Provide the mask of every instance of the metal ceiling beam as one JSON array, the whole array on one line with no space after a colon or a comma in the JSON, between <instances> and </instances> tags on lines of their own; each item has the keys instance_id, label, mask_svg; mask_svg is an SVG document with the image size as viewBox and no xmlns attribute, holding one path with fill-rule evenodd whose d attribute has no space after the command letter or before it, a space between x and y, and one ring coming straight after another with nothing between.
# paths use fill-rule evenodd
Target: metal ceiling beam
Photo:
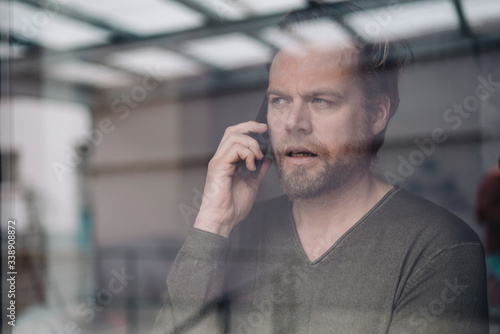
<instances>
[{"instance_id":1,"label":"metal ceiling beam","mask_svg":"<svg viewBox=\"0 0 500 334\"><path fill-rule=\"evenodd\" d=\"M171 50L181 53L180 46L184 41L235 32L236 31L249 34L252 37L260 39L255 31L255 27L264 27L273 25L283 16L280 14L239 21L231 22L222 24L216 23L186 31L165 34L139 38L129 38L118 40L109 44L65 51L44 55L46 61L51 62L59 62L68 59L73 59L76 57L83 59L96 59L104 57L112 52L116 52L155 45L164 46ZM25 68L29 70L31 59L17 59L16 61L24 64ZM199 59L183 54L185 56L203 64L215 70L215 68ZM266 41L261 40L261 42L268 45Z\"/></svg>"},{"instance_id":2,"label":"metal ceiling beam","mask_svg":"<svg viewBox=\"0 0 500 334\"><path fill-rule=\"evenodd\" d=\"M60 5L56 7L45 7L40 1L34 0L17 0L19 1L33 6L42 10L49 10L65 16L109 31L113 34L112 43L120 42L120 40L140 40L144 37L139 36L128 31L122 30L102 20L83 14L68 7L64 7ZM177 2L207 17L209 24L215 24L222 23L222 20L215 14L207 10L202 6L194 2L187 0L177 0ZM176 52L187 58L200 63L211 71L220 72L221 70L207 63L200 59L196 58L184 53L177 48L174 48ZM137 75L137 73L102 62L94 55L91 56L83 56L82 59L87 60L112 67L116 69L120 69L129 73ZM29 46L43 47L25 40L25 44ZM75 52L80 50L71 50L71 52L74 56Z\"/></svg>"},{"instance_id":3,"label":"metal ceiling beam","mask_svg":"<svg viewBox=\"0 0 500 334\"><path fill-rule=\"evenodd\" d=\"M37 48L37 49L42 47L42 46L33 41L29 40L22 36L17 35L11 32L8 34L2 31L0 31L0 37L2 41L7 42L10 44L15 44L26 47L31 48L29 47Z\"/></svg>"},{"instance_id":4,"label":"metal ceiling beam","mask_svg":"<svg viewBox=\"0 0 500 334\"><path fill-rule=\"evenodd\" d=\"M467 38L470 37L473 37L473 34L469 24L466 17L465 16L461 2L461 0L453 0L454 6L458 18L459 20L461 35Z\"/></svg>"},{"instance_id":5,"label":"metal ceiling beam","mask_svg":"<svg viewBox=\"0 0 500 334\"><path fill-rule=\"evenodd\" d=\"M110 53L136 48L147 47L154 45L163 46L174 49L185 41L205 37L235 32L235 31L246 32L253 32L256 27L263 27L275 24L282 14L272 15L245 20L225 23L217 23L180 32L175 32L139 38L131 37L121 39L105 45L95 46L59 52L54 52L50 54L44 54L45 62L57 62L69 59L79 58L100 57L104 57ZM38 63L30 59L16 59L12 60L21 64L24 68L29 69L32 65Z\"/></svg>"},{"instance_id":6,"label":"metal ceiling beam","mask_svg":"<svg viewBox=\"0 0 500 334\"><path fill-rule=\"evenodd\" d=\"M112 62L107 62L102 59L103 58L99 56L89 55L91 56L80 57L80 59L91 62L96 63L100 65L104 65L119 71L125 72L129 74L133 74L135 76L139 76L142 74L127 69L123 67L114 65ZM170 49L164 49L178 54L188 59L200 64L206 68L211 74L215 74L222 71L222 70L202 60L190 55L183 52L181 50L169 48Z\"/></svg>"},{"instance_id":7,"label":"metal ceiling beam","mask_svg":"<svg viewBox=\"0 0 500 334\"><path fill-rule=\"evenodd\" d=\"M162 34L146 37L129 36L116 40L112 43L106 45L89 47L73 50L61 52L55 52L43 55L45 62L56 62L64 60L77 58L94 60L98 59L102 59L110 53L135 48L147 47L155 45L179 52L181 44L186 41L198 38L206 37L238 31L248 34L259 39L258 32L261 28L274 25L282 16L282 14L270 15L250 18L238 21L219 22L213 21L207 25L197 28L185 31ZM387 1L367 1L358 1L362 6L368 10L378 8L381 6L387 5ZM21 64L20 68L24 68L29 69L31 63L36 66L39 62L28 59L14 59L11 61ZM432 0L400 0L399 3L403 4L411 2L423 2ZM189 0L177 0L181 3L187 2ZM192 58L198 62L203 63L200 59ZM21 0L27 2L32 2L36 0ZM62 11L61 14L66 15Z\"/></svg>"},{"instance_id":8,"label":"metal ceiling beam","mask_svg":"<svg viewBox=\"0 0 500 334\"><path fill-rule=\"evenodd\" d=\"M472 30L466 17L463 8L461 0L453 0L454 6L459 20L461 35L467 40L471 43L471 47L473 54L477 56L480 51L480 46L476 37Z\"/></svg>"},{"instance_id":9,"label":"metal ceiling beam","mask_svg":"<svg viewBox=\"0 0 500 334\"><path fill-rule=\"evenodd\" d=\"M223 34L230 33L237 31L251 34L255 36L257 30L270 26L275 25L283 15L283 13L254 17L237 21L211 21L206 25L186 31L166 33L147 36L123 35L111 42L105 45L88 47L67 51L55 53L49 57L54 61L59 61L68 57L73 57L77 54L83 57L93 54L94 55L105 54L122 50L127 49L144 47L154 45L173 47L189 40ZM386 1L367 1L360 1L363 3L362 7L368 10L378 8L387 5ZM78 19L77 15L70 9L59 12L64 15L72 15L71 18ZM399 0L401 4L412 2L432 1L430 0ZM92 19L82 17L82 20L88 23L93 23ZM20 0L29 3L36 3L36 0ZM178 0L184 4L187 3L187 0Z\"/></svg>"},{"instance_id":10,"label":"metal ceiling beam","mask_svg":"<svg viewBox=\"0 0 500 334\"><path fill-rule=\"evenodd\" d=\"M230 20L224 19L224 17L206 9L206 8L191 0L176 0L177 2L182 4L199 13L207 17L209 25L214 25L226 22L231 22ZM216 68L200 59L191 56L181 52L179 48L175 48L175 51L183 55L183 56L202 63L212 69L218 71L221 69ZM246 34L254 39L258 40L261 43L269 47L275 47L272 44L264 40L255 32L247 31ZM216 1L222 1L220 0L213 0Z\"/></svg>"},{"instance_id":11,"label":"metal ceiling beam","mask_svg":"<svg viewBox=\"0 0 500 334\"><path fill-rule=\"evenodd\" d=\"M117 66L112 63L108 62L105 62L102 58L92 57L88 57L83 59L81 59L93 65L105 66L109 68L132 76L136 79L140 77L140 74L136 72L123 67Z\"/></svg>"}]
</instances>

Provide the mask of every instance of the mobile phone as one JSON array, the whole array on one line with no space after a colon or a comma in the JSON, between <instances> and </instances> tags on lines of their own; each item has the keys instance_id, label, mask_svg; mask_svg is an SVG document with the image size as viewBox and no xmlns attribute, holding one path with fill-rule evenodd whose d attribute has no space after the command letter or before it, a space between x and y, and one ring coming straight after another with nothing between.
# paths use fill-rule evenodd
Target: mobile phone
<instances>
[{"instance_id":1,"label":"mobile phone","mask_svg":"<svg viewBox=\"0 0 500 334\"><path fill-rule=\"evenodd\" d=\"M269 148L270 144L270 137L268 131L264 133L250 133L249 135L256 140L259 144L260 149L265 157ZM249 172L253 179L257 177L264 161L264 159L260 160L255 160L256 170L254 171L250 171L247 169L244 161L240 160L238 164L238 172L245 178ZM264 97L260 107L259 111L255 120L260 123L267 123L267 112L268 102L267 97Z\"/></svg>"},{"instance_id":2,"label":"mobile phone","mask_svg":"<svg viewBox=\"0 0 500 334\"><path fill-rule=\"evenodd\" d=\"M261 134L253 133L249 134L252 138L256 139L259 144L260 149L265 157L269 148L270 144L270 139L269 132L267 131ZM259 111L255 122L263 123L267 123L267 118L268 100L266 95L263 100ZM264 157L263 159L254 161L256 165L256 170L251 172L251 176L255 178L257 177L264 161Z\"/></svg>"}]
</instances>

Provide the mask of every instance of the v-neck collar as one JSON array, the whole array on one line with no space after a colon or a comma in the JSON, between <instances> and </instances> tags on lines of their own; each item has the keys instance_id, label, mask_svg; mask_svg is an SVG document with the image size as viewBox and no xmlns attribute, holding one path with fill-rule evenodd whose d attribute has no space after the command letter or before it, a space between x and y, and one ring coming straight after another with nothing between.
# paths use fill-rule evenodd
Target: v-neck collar
<instances>
[{"instance_id":1,"label":"v-neck collar","mask_svg":"<svg viewBox=\"0 0 500 334\"><path fill-rule=\"evenodd\" d=\"M292 206L294 201L290 201L288 210L289 212L289 225L292 231L295 247L294 247L297 252L299 256L307 265L311 266L315 266L328 256L336 247L339 243L343 240L358 226L363 222L374 212L383 205L390 196L400 190L399 186L396 185L385 194L371 209L343 234L334 242L330 248L314 261L310 261L303 247L299 237L295 221L293 215Z\"/></svg>"}]
</instances>

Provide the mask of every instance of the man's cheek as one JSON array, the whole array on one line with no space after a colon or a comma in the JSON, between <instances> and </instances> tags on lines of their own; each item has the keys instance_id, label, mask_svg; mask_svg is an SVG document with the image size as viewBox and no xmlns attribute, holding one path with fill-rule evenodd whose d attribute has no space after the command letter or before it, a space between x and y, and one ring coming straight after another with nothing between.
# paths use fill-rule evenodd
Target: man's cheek
<instances>
[{"instance_id":1,"label":"man's cheek","mask_svg":"<svg viewBox=\"0 0 500 334\"><path fill-rule=\"evenodd\" d=\"M268 109L267 118L267 123L269 128L269 132L272 133L272 132L277 133L283 132L285 128L285 123L283 118L284 114L283 112L279 112L271 109L271 108Z\"/></svg>"},{"instance_id":2,"label":"man's cheek","mask_svg":"<svg viewBox=\"0 0 500 334\"><path fill-rule=\"evenodd\" d=\"M273 127L272 128L270 124L268 128L271 147L274 153L276 154L276 150L282 146L280 144L281 142L278 138L277 134Z\"/></svg>"}]
</instances>

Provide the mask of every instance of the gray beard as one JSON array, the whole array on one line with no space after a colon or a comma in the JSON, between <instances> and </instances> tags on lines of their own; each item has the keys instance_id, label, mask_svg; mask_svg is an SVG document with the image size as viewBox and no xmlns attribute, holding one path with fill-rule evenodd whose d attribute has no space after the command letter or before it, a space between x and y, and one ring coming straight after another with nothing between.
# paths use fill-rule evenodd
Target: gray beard
<instances>
[{"instance_id":1,"label":"gray beard","mask_svg":"<svg viewBox=\"0 0 500 334\"><path fill-rule=\"evenodd\" d=\"M273 139L273 133L270 131L273 156L276 163L277 173L279 177L281 186L284 192L291 200L310 199L317 198L341 189L351 184L355 178L370 168L371 156L370 150L374 136L370 135L369 128L367 123L365 123L359 137L353 138L351 142L346 144L337 151L334 156L326 147L313 136L304 136L294 132L279 141ZM285 151L287 146L294 146L298 146L302 145L308 148L318 156L316 157L322 161L322 168L318 171L313 173L308 170L306 166L296 165L289 165L285 169Z\"/></svg>"},{"instance_id":2,"label":"gray beard","mask_svg":"<svg viewBox=\"0 0 500 334\"><path fill-rule=\"evenodd\" d=\"M351 159L342 157L331 163L324 161L321 170L313 175L309 173L304 166L293 166L286 171L281 161L276 160L276 166L281 186L284 192L291 200L308 199L316 198L340 189L345 185L356 175L358 171L367 167L363 160L359 155L357 159Z\"/></svg>"}]
</instances>

